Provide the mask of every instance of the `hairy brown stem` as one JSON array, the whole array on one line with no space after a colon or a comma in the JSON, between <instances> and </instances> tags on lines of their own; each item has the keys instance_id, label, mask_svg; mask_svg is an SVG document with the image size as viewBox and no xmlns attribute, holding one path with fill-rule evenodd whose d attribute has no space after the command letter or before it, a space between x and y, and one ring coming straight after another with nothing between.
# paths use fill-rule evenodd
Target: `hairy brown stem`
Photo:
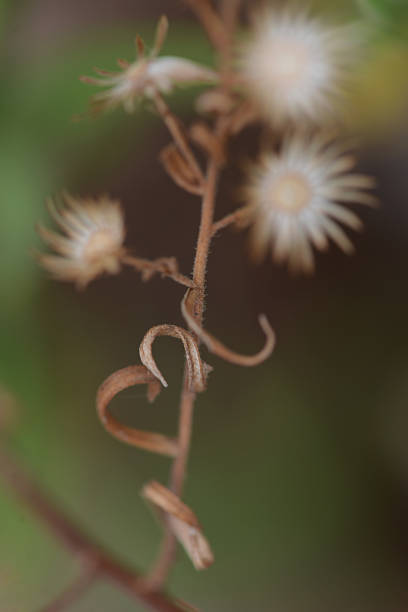
<instances>
[{"instance_id":1,"label":"hairy brown stem","mask_svg":"<svg viewBox=\"0 0 408 612\"><path fill-rule=\"evenodd\" d=\"M174 602L162 592L148 590L142 577L138 572L122 563L86 534L56 505L33 479L24 470L10 452L0 445L0 477L16 496L62 543L69 550L82 560L87 562L89 567L94 567L98 577L108 579L115 583L127 592L132 598L145 604L149 609L161 612L179 612L185 609L183 605Z\"/></svg>"},{"instance_id":2,"label":"hairy brown stem","mask_svg":"<svg viewBox=\"0 0 408 612\"><path fill-rule=\"evenodd\" d=\"M207 263L210 244L211 243L216 190L219 168L217 162L213 159L209 160L204 193L202 201L201 218L193 270L193 281L196 287L195 315L201 326L205 304L204 299ZM184 381L181 395L178 440L179 452L172 465L169 488L178 496L182 494L191 439L193 413L196 394L189 389L187 367L185 367ZM149 583L152 589L158 589L162 587L169 573L175 557L176 547L175 537L167 519L165 523L165 533L157 561L148 578Z\"/></svg>"}]
</instances>

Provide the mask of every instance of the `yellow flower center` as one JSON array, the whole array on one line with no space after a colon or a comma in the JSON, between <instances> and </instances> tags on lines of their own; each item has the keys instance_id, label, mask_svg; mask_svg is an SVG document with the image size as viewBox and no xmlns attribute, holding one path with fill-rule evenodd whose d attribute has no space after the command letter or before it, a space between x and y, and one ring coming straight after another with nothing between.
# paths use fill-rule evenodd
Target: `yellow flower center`
<instances>
[{"instance_id":1,"label":"yellow flower center","mask_svg":"<svg viewBox=\"0 0 408 612\"><path fill-rule=\"evenodd\" d=\"M109 229L100 229L91 233L84 247L83 252L84 258L91 262L112 255L118 248L118 241Z\"/></svg>"},{"instance_id":2,"label":"yellow flower center","mask_svg":"<svg viewBox=\"0 0 408 612\"><path fill-rule=\"evenodd\" d=\"M299 212L308 205L311 195L311 189L307 180L300 173L288 173L274 181L270 194L272 205L277 208L285 212L295 214Z\"/></svg>"}]
</instances>

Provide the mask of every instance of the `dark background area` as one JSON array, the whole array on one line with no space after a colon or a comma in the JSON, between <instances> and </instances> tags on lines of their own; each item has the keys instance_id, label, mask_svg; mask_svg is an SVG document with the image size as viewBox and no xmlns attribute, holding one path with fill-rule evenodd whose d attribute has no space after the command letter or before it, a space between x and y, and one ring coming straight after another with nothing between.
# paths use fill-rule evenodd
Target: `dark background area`
<instances>
[{"instance_id":1,"label":"dark background area","mask_svg":"<svg viewBox=\"0 0 408 612\"><path fill-rule=\"evenodd\" d=\"M193 445L184 500L197 512L217 558L208 572L196 573L182 551L170 584L173 593L207 611L352 612L400 612L408 606L408 489L408 290L405 267L408 253L408 126L407 47L401 32L404 22L378 1L373 3L381 16L350 106L345 130L360 136L360 169L378 178L379 210L359 209L366 231L353 237L358 252L352 259L331 248L328 254L317 256L317 274L311 278L294 278L268 260L257 268L250 262L246 234L227 230L213 241L209 265L206 327L238 352L255 352L263 342L256 315L265 311L277 334L278 345L271 359L257 369L240 369L206 354L213 368L208 391L197 402ZM157 16L165 12L170 19L170 32L163 52L212 63L212 50L186 8L179 2L120 0L113 2L40 0L2 3L4 58L0 106L2 197L0 209L0 382L17 401L11 443L39 480L88 531L129 562L144 570L153 562L161 531L140 496L141 485L152 478L166 483L169 460L123 446L104 432L94 413L96 387L114 370L138 362L138 346L147 328L160 323L183 324L179 310L182 288L157 278L144 285L133 271L93 282L85 292L50 281L34 262L33 251L41 247L34 223L47 220L44 198L65 188L81 196L109 193L124 204L128 230L126 243L140 257L176 256L184 273L190 273L199 219L199 202L173 185L156 160L159 150L170 138L157 118L145 108L128 117L122 111L73 123L71 117L86 110L92 89L78 82L78 75L91 73L93 65L113 69L115 57L133 58L132 40L139 31L150 45ZM78 571L77 563L4 489L0 487L0 609L9 612L34 611L59 592ZM132 388L115 399L114 412L132 425L174 433L183 361L183 349L170 339L158 340L158 362L170 385L152 406L146 403L143 389ZM259 128L249 128L231 149L235 170L228 170L221 186L217 217L233 210L241 178L240 163L256 152ZM125 595L101 583L71 610L75 612L138 609ZM192 118L194 92L180 91L168 101L187 122ZM362 15L357 6L325 2L325 15L336 9L333 19Z\"/></svg>"}]
</instances>

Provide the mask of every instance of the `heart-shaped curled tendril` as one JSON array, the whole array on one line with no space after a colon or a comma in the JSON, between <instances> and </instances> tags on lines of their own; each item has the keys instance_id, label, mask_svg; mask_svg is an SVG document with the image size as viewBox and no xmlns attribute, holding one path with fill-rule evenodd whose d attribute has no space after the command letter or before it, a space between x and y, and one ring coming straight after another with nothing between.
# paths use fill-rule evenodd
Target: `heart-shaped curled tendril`
<instances>
[{"instance_id":1,"label":"heart-shaped curled tendril","mask_svg":"<svg viewBox=\"0 0 408 612\"><path fill-rule=\"evenodd\" d=\"M98 389L96 402L98 415L103 425L108 432L123 442L149 451L174 457L178 454L178 446L177 441L162 434L140 430L123 425L111 415L108 409L111 400L120 392L129 387L140 384L146 384L148 387L147 396L151 403L160 391L160 384L156 377L143 365L135 365L118 370L109 376Z\"/></svg>"}]
</instances>

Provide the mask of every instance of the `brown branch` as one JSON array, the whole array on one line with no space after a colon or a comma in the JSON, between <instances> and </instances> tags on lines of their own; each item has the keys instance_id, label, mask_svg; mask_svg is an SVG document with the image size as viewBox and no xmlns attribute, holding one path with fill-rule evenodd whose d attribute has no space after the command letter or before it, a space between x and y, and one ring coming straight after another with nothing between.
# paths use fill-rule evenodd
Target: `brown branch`
<instances>
[{"instance_id":1,"label":"brown branch","mask_svg":"<svg viewBox=\"0 0 408 612\"><path fill-rule=\"evenodd\" d=\"M134 600L144 603L149 609L164 612L180 612L186 608L180 603L175 603L165 594L159 591L153 592L149 591L140 573L122 563L79 528L24 470L10 452L0 445L0 477L22 503L59 539L66 549L83 561L87 561L90 566L96 568L99 577L108 579L126 591Z\"/></svg>"},{"instance_id":2,"label":"brown branch","mask_svg":"<svg viewBox=\"0 0 408 612\"><path fill-rule=\"evenodd\" d=\"M50 603L41 609L41 612L61 612L67 608L76 601L80 599L87 590L91 587L98 577L98 569L94 566L88 566L90 567L85 567L78 577L60 594Z\"/></svg>"}]
</instances>

